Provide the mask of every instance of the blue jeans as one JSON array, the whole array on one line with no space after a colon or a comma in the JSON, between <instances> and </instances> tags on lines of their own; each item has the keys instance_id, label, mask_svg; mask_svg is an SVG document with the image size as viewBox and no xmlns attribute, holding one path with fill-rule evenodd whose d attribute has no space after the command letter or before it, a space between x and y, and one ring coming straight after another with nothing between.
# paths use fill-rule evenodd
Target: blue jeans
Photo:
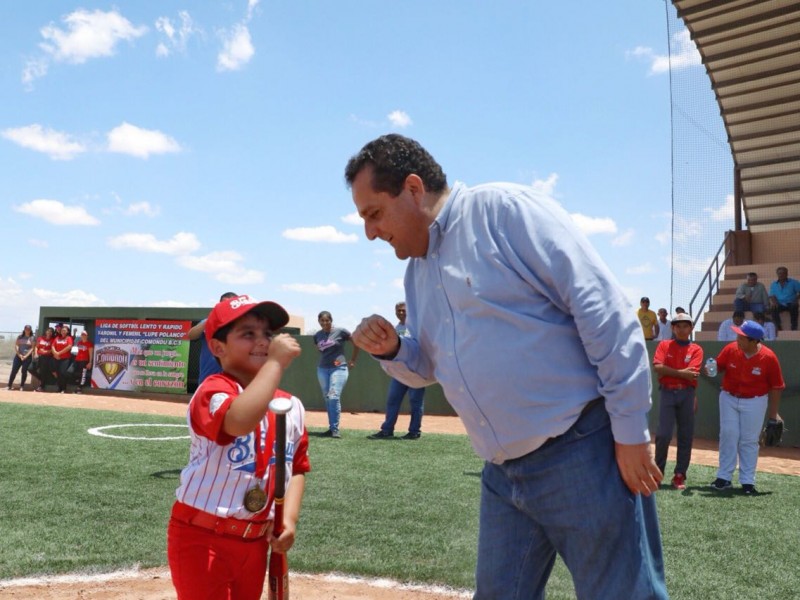
<instances>
[{"instance_id":1,"label":"blue jeans","mask_svg":"<svg viewBox=\"0 0 800 600\"><path fill-rule=\"evenodd\" d=\"M761 313L765 312L765 305L762 303L748 303L745 299L739 298L734 298L734 310L739 311L750 311L754 313L761 312Z\"/></svg>"},{"instance_id":2,"label":"blue jeans","mask_svg":"<svg viewBox=\"0 0 800 600\"><path fill-rule=\"evenodd\" d=\"M660 535L654 496L646 497L631 494L622 480L617 467L609 418L603 404L599 403L586 412L571 429L530 454L498 465L487 462L483 469L475 600L539 600L545 597L545 587L558 552L571 572L578 599L667 599Z\"/></svg>"},{"instance_id":3,"label":"blue jeans","mask_svg":"<svg viewBox=\"0 0 800 600\"><path fill-rule=\"evenodd\" d=\"M341 410L341 403L340 398L344 387L348 378L348 369L345 363L335 367L318 367L317 372L318 380L326 406L329 423L329 427L331 431L338 431L339 427Z\"/></svg>"},{"instance_id":4,"label":"blue jeans","mask_svg":"<svg viewBox=\"0 0 800 600\"><path fill-rule=\"evenodd\" d=\"M381 426L381 430L389 434L393 434L397 420L402 401L406 393L408 393L410 406L411 415L408 432L415 434L420 433L423 413L424 388L412 388L392 378L389 388L387 399L386 417L384 422Z\"/></svg>"}]
</instances>

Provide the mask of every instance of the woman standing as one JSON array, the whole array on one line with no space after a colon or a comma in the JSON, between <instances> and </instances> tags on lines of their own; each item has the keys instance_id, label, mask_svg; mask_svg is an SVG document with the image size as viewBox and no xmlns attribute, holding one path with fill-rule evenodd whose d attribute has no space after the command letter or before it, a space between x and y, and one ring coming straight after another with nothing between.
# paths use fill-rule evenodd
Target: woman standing
<instances>
[{"instance_id":1,"label":"woman standing","mask_svg":"<svg viewBox=\"0 0 800 600\"><path fill-rule=\"evenodd\" d=\"M68 375L67 370L70 365L71 353L73 345L73 339L69 334L69 327L62 325L59 329L57 337L53 339L52 350L52 354L54 361L54 368L57 378L59 393L66 393Z\"/></svg>"},{"instance_id":2,"label":"woman standing","mask_svg":"<svg viewBox=\"0 0 800 600\"><path fill-rule=\"evenodd\" d=\"M45 331L44 335L37 339L34 351L34 356L38 365L37 371L40 384L35 391L38 392L45 392L44 387L54 378L54 364L52 356L52 351L53 335L54 331L52 327L48 327Z\"/></svg>"},{"instance_id":3,"label":"woman standing","mask_svg":"<svg viewBox=\"0 0 800 600\"><path fill-rule=\"evenodd\" d=\"M353 369L360 349L354 345L349 364L344 355L344 343L351 339L351 334L348 330L340 328L334 328L331 313L327 311L321 311L318 316L318 321L321 328L313 337L317 348L321 354L317 370L318 379L326 406L330 428L322 435L325 437L340 438L339 427L341 408L340 396L348 378L348 366Z\"/></svg>"},{"instance_id":4,"label":"woman standing","mask_svg":"<svg viewBox=\"0 0 800 600\"><path fill-rule=\"evenodd\" d=\"M21 367L22 371L21 376L20 390L23 391L27 378L28 371L32 362L35 340L31 325L25 325L21 334L17 337L15 345L15 355L13 359L12 367L8 383L8 390L12 390L14 380Z\"/></svg>"}]
</instances>

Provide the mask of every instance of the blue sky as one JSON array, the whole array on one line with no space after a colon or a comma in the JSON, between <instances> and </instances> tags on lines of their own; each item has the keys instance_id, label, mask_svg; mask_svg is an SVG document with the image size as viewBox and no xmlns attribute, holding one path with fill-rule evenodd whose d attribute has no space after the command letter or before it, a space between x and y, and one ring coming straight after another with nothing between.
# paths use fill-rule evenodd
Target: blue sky
<instances>
[{"instance_id":1,"label":"blue sky","mask_svg":"<svg viewBox=\"0 0 800 600\"><path fill-rule=\"evenodd\" d=\"M0 331L15 331L36 320L40 305L109 306L209 306L228 290L278 301L314 330L318 311L331 310L336 325L351 328L373 311L392 316L394 303L401 298L404 266L384 242L367 242L343 179L344 164L364 143L386 132L398 132L418 139L442 164L450 182L511 181L536 185L564 204L614 271L634 304L647 294L655 306L670 306L670 111L664 0L621 0L613 3L450 0L393 2L236 0L220 2L71 2L4 3L0 11L0 206ZM703 69L687 35L675 34L673 68ZM725 198L716 209L726 214Z\"/></svg>"}]
</instances>

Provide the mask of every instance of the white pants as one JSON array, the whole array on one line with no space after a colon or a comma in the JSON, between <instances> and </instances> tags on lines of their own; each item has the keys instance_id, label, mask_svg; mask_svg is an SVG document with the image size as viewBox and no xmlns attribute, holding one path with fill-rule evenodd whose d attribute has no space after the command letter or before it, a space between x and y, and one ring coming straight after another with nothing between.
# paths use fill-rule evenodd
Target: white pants
<instances>
[{"instance_id":1,"label":"white pants","mask_svg":"<svg viewBox=\"0 0 800 600\"><path fill-rule=\"evenodd\" d=\"M719 466L717 478L732 481L738 458L740 484L755 484L755 475L759 449L758 442L768 403L768 395L745 399L740 399L723 390L719 397L720 428L719 447Z\"/></svg>"}]
</instances>

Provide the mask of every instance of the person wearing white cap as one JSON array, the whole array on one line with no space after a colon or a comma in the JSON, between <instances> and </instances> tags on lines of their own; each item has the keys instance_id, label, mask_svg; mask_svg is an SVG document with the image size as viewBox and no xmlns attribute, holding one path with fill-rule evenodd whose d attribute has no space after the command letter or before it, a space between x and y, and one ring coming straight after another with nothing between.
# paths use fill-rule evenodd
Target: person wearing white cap
<instances>
[{"instance_id":1,"label":"person wearing white cap","mask_svg":"<svg viewBox=\"0 0 800 600\"><path fill-rule=\"evenodd\" d=\"M697 382L703 359L703 351L701 347L690 340L693 327L692 318L686 314L677 314L671 321L673 339L662 341L657 346L653 360L653 367L659 378L660 397L659 422L656 437L655 461L661 471L665 472L668 450L672 438L673 428L677 422L677 458L672 485L676 489L685 489L686 475L691 458L696 402L696 392Z\"/></svg>"},{"instance_id":2,"label":"person wearing white cap","mask_svg":"<svg viewBox=\"0 0 800 600\"><path fill-rule=\"evenodd\" d=\"M759 448L758 441L766 411L770 420L779 420L778 412L782 391L785 387L781 366L774 352L761 343L765 333L763 327L754 321L745 321L739 326L733 326L732 330L737 336L736 341L725 346L716 359L719 373L724 373L719 398L720 425L719 446L719 466L716 479L711 483L712 490L721 491L732 487L733 472L736 468L738 457L739 480L745 495L756 495L755 478Z\"/></svg>"}]
</instances>

